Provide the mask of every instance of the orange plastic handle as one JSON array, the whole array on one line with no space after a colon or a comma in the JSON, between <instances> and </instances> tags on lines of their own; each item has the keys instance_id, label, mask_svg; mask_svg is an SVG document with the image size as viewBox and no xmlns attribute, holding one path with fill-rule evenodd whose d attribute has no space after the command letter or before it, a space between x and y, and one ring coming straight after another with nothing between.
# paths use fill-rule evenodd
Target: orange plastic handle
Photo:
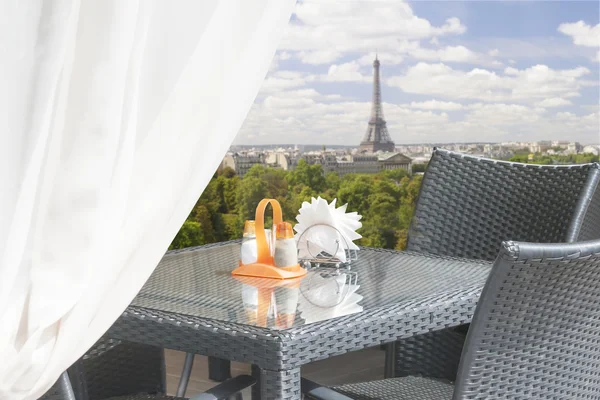
<instances>
[{"instance_id":1,"label":"orange plastic handle","mask_svg":"<svg viewBox=\"0 0 600 400\"><path fill-rule=\"evenodd\" d=\"M282 222L282 212L281 207L278 201L274 199L263 199L256 208L255 221L255 228L257 244L257 263L273 264L273 259L271 256L269 248L266 240L266 236L264 228L264 216L267 205L271 204L273 211L273 224L275 225Z\"/></svg>"}]
</instances>

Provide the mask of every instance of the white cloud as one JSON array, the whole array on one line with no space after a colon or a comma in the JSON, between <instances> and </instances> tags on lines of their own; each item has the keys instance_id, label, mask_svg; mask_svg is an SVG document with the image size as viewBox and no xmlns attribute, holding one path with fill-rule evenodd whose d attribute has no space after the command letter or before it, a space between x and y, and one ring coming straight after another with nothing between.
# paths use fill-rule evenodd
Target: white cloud
<instances>
[{"instance_id":1,"label":"white cloud","mask_svg":"<svg viewBox=\"0 0 600 400\"><path fill-rule=\"evenodd\" d=\"M590 58L590 48L575 46L560 35L551 36L540 34L532 37L504 37L466 38L461 41L463 45L474 50L477 49L483 49L487 52L491 49L497 49L499 53L497 57L508 60L527 60L527 63L539 63L546 60L553 61L560 59L572 61L577 58ZM490 55L486 52L487 57L495 57ZM506 26L510 26L509 22Z\"/></svg>"},{"instance_id":2,"label":"white cloud","mask_svg":"<svg viewBox=\"0 0 600 400\"><path fill-rule=\"evenodd\" d=\"M536 103L536 106L548 108L565 106L574 104L570 101L559 97L552 97L554 98L549 98L545 99L540 102Z\"/></svg>"},{"instance_id":3,"label":"white cloud","mask_svg":"<svg viewBox=\"0 0 600 400\"><path fill-rule=\"evenodd\" d=\"M279 67L279 61L287 60L291 58L291 54L287 52L283 51L277 51L272 60L271 64L269 68L269 72L272 73L276 71Z\"/></svg>"},{"instance_id":4,"label":"white cloud","mask_svg":"<svg viewBox=\"0 0 600 400\"><path fill-rule=\"evenodd\" d=\"M515 125L528 124L538 121L543 110L537 110L523 105L499 103L493 104L477 104L470 107L473 110L466 116L465 120L472 123L487 124L493 126Z\"/></svg>"},{"instance_id":5,"label":"white cloud","mask_svg":"<svg viewBox=\"0 0 600 400\"><path fill-rule=\"evenodd\" d=\"M576 115L570 112L559 112L556 114L556 118L562 120L570 120L575 118L576 116Z\"/></svg>"},{"instance_id":6,"label":"white cloud","mask_svg":"<svg viewBox=\"0 0 600 400\"><path fill-rule=\"evenodd\" d=\"M459 103L451 102L439 101L434 99L429 101L419 102L411 102L409 107L413 108L429 110L441 110L450 111L459 110L463 109L463 105Z\"/></svg>"},{"instance_id":7,"label":"white cloud","mask_svg":"<svg viewBox=\"0 0 600 400\"><path fill-rule=\"evenodd\" d=\"M574 23L564 23L559 26L558 31L571 37L572 37L574 45L589 47L600 47L600 24L593 26L587 24L583 21L579 21Z\"/></svg>"},{"instance_id":8,"label":"white cloud","mask_svg":"<svg viewBox=\"0 0 600 400\"><path fill-rule=\"evenodd\" d=\"M551 114L540 108L508 103L476 103L462 108L467 113L450 116L444 112L384 103L383 108L390 134L396 143L409 143L467 141L546 140L565 139L565 131L571 137L584 142L597 142L600 123L598 111L589 114L561 113ZM362 141L370 111L370 103L350 101L326 102L323 95L312 90L295 90L268 96L254 105L235 143L285 143L311 144L320 143L353 145Z\"/></svg>"},{"instance_id":9,"label":"white cloud","mask_svg":"<svg viewBox=\"0 0 600 400\"><path fill-rule=\"evenodd\" d=\"M332 82L339 81L369 82L372 78L369 76L362 74L360 70L361 66L356 60L351 62L345 63L338 65L335 64L330 66L327 75L321 79Z\"/></svg>"},{"instance_id":10,"label":"white cloud","mask_svg":"<svg viewBox=\"0 0 600 400\"><path fill-rule=\"evenodd\" d=\"M481 58L474 52L463 46L448 46L437 50L421 48L410 51L410 55L421 60L451 62L456 62L473 63Z\"/></svg>"},{"instance_id":11,"label":"white cloud","mask_svg":"<svg viewBox=\"0 0 600 400\"><path fill-rule=\"evenodd\" d=\"M326 64L333 62L341 56L339 52L332 50L319 50L317 51L301 51L297 53L297 58L302 62L306 64L311 64L315 65Z\"/></svg>"},{"instance_id":12,"label":"white cloud","mask_svg":"<svg viewBox=\"0 0 600 400\"><path fill-rule=\"evenodd\" d=\"M372 65L376 55L384 67L386 66L395 65L402 63L404 59L401 55L388 52L379 53L371 52L364 55L357 60L360 65ZM418 45L416 43L415 49Z\"/></svg>"},{"instance_id":13,"label":"white cloud","mask_svg":"<svg viewBox=\"0 0 600 400\"><path fill-rule=\"evenodd\" d=\"M400 0L379 0L366 2L330 0L307 0L296 4L295 14L296 18L290 23L279 47L282 51L295 52L296 56L308 63L312 64L333 62L344 54L360 54L378 49L382 52L398 53L405 42L447 35L463 34L467 29L458 18L448 18L443 26L433 26L428 20L415 15L410 5Z\"/></svg>"},{"instance_id":14,"label":"white cloud","mask_svg":"<svg viewBox=\"0 0 600 400\"><path fill-rule=\"evenodd\" d=\"M555 70L543 65L538 65L522 70L509 67L501 74L483 69L477 68L467 71L454 69L444 64L429 64L421 62L407 70L406 74L402 76L391 77L386 82L391 86L397 87L407 93L438 96L457 99L477 99L487 101L502 101L541 100L550 97L561 97L565 98L578 96L581 88L591 83L580 79L591 72L587 68L581 67L564 70Z\"/></svg>"},{"instance_id":15,"label":"white cloud","mask_svg":"<svg viewBox=\"0 0 600 400\"><path fill-rule=\"evenodd\" d=\"M304 86L310 78L307 75L300 72L292 71L277 71L270 73L264 81L261 87L260 94L266 94L299 87Z\"/></svg>"},{"instance_id":16,"label":"white cloud","mask_svg":"<svg viewBox=\"0 0 600 400\"><path fill-rule=\"evenodd\" d=\"M376 54L383 65L396 65L402 63L406 57L411 57L419 60L463 63L487 65L501 65L501 63L494 61L488 56L484 54L475 52L462 45L454 46L447 46L439 48L425 48L420 46L419 42L415 41L406 41L397 47L395 52L384 52ZM361 65L370 65L373 61L375 57L375 52L370 52L362 56L358 60Z\"/></svg>"},{"instance_id":17,"label":"white cloud","mask_svg":"<svg viewBox=\"0 0 600 400\"><path fill-rule=\"evenodd\" d=\"M524 38L513 37L459 38L466 28L455 17L437 26L415 15L410 5L398 0L300 0L295 18L289 26L258 97L237 139L236 143L297 143L358 144L363 136L369 116L373 62L376 49L382 65L382 83L403 90L385 88L383 100L399 97L404 104L384 104L384 111L391 136L397 143L470 141L539 140L569 139L597 143L600 127L598 97L592 90L581 90L586 86L599 85L587 67L559 69L549 65L534 65L553 62L558 58L587 65L586 58L600 57L596 27L578 23L560 25L559 30L573 39L559 35ZM294 72L278 68L298 68ZM480 68L466 68L466 63ZM284 60L299 60L291 64Z\"/></svg>"},{"instance_id":18,"label":"white cloud","mask_svg":"<svg viewBox=\"0 0 600 400\"><path fill-rule=\"evenodd\" d=\"M591 143L598 144L600 139L599 135L600 129L600 112L597 111L592 113L584 115L579 115L568 112L562 112L558 113L547 121L548 129L552 131L559 127L563 129L563 132L568 132L568 137L570 138L576 135L584 132L587 133L587 139L580 139L580 142L585 143Z\"/></svg>"},{"instance_id":19,"label":"white cloud","mask_svg":"<svg viewBox=\"0 0 600 400\"><path fill-rule=\"evenodd\" d=\"M338 94L323 94L319 92L313 88L306 88L302 89L289 90L285 92L285 98L298 98L296 99L308 98L313 100L328 101L343 100L347 100L347 98Z\"/></svg>"},{"instance_id":20,"label":"white cloud","mask_svg":"<svg viewBox=\"0 0 600 400\"><path fill-rule=\"evenodd\" d=\"M600 24L593 26L587 24L583 21L579 21L574 23L564 23L559 26L558 31L573 38L573 43L578 46L589 47L600 47ZM593 58L593 61L600 62L600 49Z\"/></svg>"},{"instance_id":21,"label":"white cloud","mask_svg":"<svg viewBox=\"0 0 600 400\"><path fill-rule=\"evenodd\" d=\"M597 112L600 111L600 104L584 104L579 107L585 110Z\"/></svg>"},{"instance_id":22,"label":"white cloud","mask_svg":"<svg viewBox=\"0 0 600 400\"><path fill-rule=\"evenodd\" d=\"M475 52L462 45L458 45L456 46L448 46L436 49L424 48L420 47L413 49L407 50L406 53L418 60L423 60L427 61L453 63L458 63L475 64L487 66L501 66L504 64L494 59L487 54Z\"/></svg>"},{"instance_id":23,"label":"white cloud","mask_svg":"<svg viewBox=\"0 0 600 400\"><path fill-rule=\"evenodd\" d=\"M596 141L600 124L598 111L580 115L570 112L548 113L541 107L507 103L477 103L459 107L458 103L431 100L407 105L401 105L384 103L383 108L390 134L397 143L409 143L467 141L544 140L565 139L565 131L575 140L586 142ZM312 144L318 143L351 145L360 143L364 134L370 111L370 101L357 102L344 99L336 100L313 89L296 89L270 95L255 103L235 143L285 143ZM462 112L446 114L455 109Z\"/></svg>"},{"instance_id":24,"label":"white cloud","mask_svg":"<svg viewBox=\"0 0 600 400\"><path fill-rule=\"evenodd\" d=\"M267 96L264 100L255 103L236 139L238 143L256 143L257 137L264 143L280 143L284 141L290 143L338 143L351 144L360 142L366 129L371 106L370 102L341 101L329 102L321 99L328 97L315 92L295 90L283 92ZM416 137L425 134L433 134L429 129L433 126L439 126L448 122L448 115L426 110L416 110L400 105L384 103L383 108L388 123L388 127L397 143L409 132ZM285 139L281 138L282 132L285 132Z\"/></svg>"}]
</instances>

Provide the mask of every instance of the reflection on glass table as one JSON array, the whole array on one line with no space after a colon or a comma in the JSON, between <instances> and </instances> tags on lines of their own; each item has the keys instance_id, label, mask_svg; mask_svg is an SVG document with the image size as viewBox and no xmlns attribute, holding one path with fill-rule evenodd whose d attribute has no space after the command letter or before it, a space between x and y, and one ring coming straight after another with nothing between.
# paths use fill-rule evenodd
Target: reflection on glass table
<instances>
[{"instance_id":1,"label":"reflection on glass table","mask_svg":"<svg viewBox=\"0 0 600 400\"><path fill-rule=\"evenodd\" d=\"M358 303L363 297L355 292L359 289L356 273L333 272L320 270L309 271L305 277L286 281L256 278L235 277L242 282L241 295L247 324L278 329L286 329L296 325L319 321L362 311L362 307Z\"/></svg>"},{"instance_id":2,"label":"reflection on glass table","mask_svg":"<svg viewBox=\"0 0 600 400\"><path fill-rule=\"evenodd\" d=\"M310 271L301 283L300 288L301 295L299 301L298 308L306 324L359 312L364 309L358 304L363 298L360 294L356 293L360 287L358 284L358 275L354 272L340 272L339 270L322 268L316 270Z\"/></svg>"}]
</instances>

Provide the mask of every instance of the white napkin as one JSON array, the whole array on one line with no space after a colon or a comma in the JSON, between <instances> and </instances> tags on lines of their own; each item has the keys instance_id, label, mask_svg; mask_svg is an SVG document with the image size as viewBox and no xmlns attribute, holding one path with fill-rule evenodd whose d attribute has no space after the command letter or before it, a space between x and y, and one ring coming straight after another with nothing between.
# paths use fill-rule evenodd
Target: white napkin
<instances>
[{"instance_id":1,"label":"white napkin","mask_svg":"<svg viewBox=\"0 0 600 400\"><path fill-rule=\"evenodd\" d=\"M324 251L343 262L347 261L346 254L346 249L353 250L359 250L353 241L363 237L355 231L363 226L359 220L363 217L355 212L346 213L347 204L336 208L336 198L329 205L326 200L319 197L312 199L311 203L303 202L302 206L296 219L298 223L294 227L298 244L299 258L312 258Z\"/></svg>"},{"instance_id":2,"label":"white napkin","mask_svg":"<svg viewBox=\"0 0 600 400\"><path fill-rule=\"evenodd\" d=\"M310 284L301 287L298 308L301 313L302 318L308 323L314 322L359 312L364 308L357 303L364 297L354 292L356 292L360 286L347 284L345 274L341 274L339 277L324 278L320 276L315 272L310 272L315 276L308 276L304 279Z\"/></svg>"}]
</instances>

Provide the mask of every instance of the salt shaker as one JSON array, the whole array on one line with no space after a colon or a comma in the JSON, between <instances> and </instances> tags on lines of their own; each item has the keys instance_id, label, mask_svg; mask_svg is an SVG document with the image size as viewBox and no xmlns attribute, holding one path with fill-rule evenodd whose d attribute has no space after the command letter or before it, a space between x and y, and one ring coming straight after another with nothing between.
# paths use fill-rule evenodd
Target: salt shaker
<instances>
[{"instance_id":1,"label":"salt shaker","mask_svg":"<svg viewBox=\"0 0 600 400\"><path fill-rule=\"evenodd\" d=\"M286 222L281 222L276 225L276 237L274 255L274 262L276 267L288 267L298 265L298 258L296 241L295 241L292 227L290 223Z\"/></svg>"},{"instance_id":2,"label":"salt shaker","mask_svg":"<svg viewBox=\"0 0 600 400\"><path fill-rule=\"evenodd\" d=\"M242 242L241 247L241 256L240 256L242 264L251 264L257 262L257 244L255 228L255 221L251 220L247 220L245 223Z\"/></svg>"},{"instance_id":3,"label":"salt shaker","mask_svg":"<svg viewBox=\"0 0 600 400\"><path fill-rule=\"evenodd\" d=\"M245 223L241 248L241 253L240 257L242 264L251 264L257 262L258 256L255 221L253 220L246 220ZM265 229L265 233L267 244L271 254L273 249L272 236L272 231L269 229Z\"/></svg>"}]
</instances>

